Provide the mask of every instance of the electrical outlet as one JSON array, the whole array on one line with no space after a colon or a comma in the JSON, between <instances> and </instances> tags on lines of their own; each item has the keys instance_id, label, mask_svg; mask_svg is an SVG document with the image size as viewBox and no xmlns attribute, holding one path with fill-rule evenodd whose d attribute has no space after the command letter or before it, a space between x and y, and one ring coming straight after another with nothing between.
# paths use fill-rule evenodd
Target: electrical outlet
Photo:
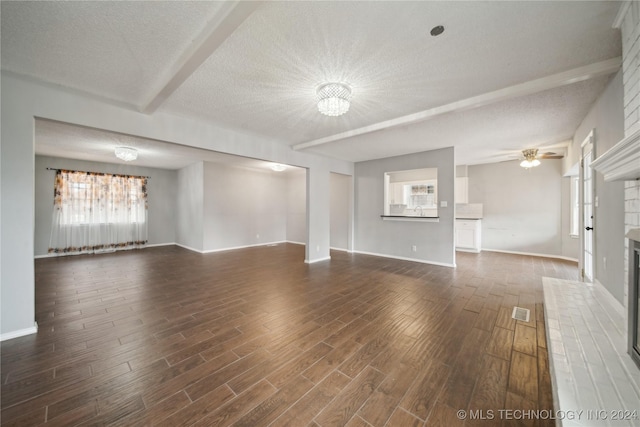
<instances>
[{"instance_id":1,"label":"electrical outlet","mask_svg":"<svg viewBox=\"0 0 640 427\"><path fill-rule=\"evenodd\" d=\"M415 245L412 246L412 251L415 252L417 251L417 246Z\"/></svg>"},{"instance_id":2,"label":"electrical outlet","mask_svg":"<svg viewBox=\"0 0 640 427\"><path fill-rule=\"evenodd\" d=\"M320 247L318 244L316 247L316 251L319 252L320 251Z\"/></svg>"},{"instance_id":3,"label":"electrical outlet","mask_svg":"<svg viewBox=\"0 0 640 427\"><path fill-rule=\"evenodd\" d=\"M256 234L256 239L259 239L260 237L260 235L258 234Z\"/></svg>"},{"instance_id":4,"label":"electrical outlet","mask_svg":"<svg viewBox=\"0 0 640 427\"><path fill-rule=\"evenodd\" d=\"M448 206L448 202L446 201L441 201L440 204L440 206L444 208Z\"/></svg>"},{"instance_id":5,"label":"electrical outlet","mask_svg":"<svg viewBox=\"0 0 640 427\"><path fill-rule=\"evenodd\" d=\"M604 270L608 269L607 268L607 258L605 257L603 257L603 262Z\"/></svg>"}]
</instances>

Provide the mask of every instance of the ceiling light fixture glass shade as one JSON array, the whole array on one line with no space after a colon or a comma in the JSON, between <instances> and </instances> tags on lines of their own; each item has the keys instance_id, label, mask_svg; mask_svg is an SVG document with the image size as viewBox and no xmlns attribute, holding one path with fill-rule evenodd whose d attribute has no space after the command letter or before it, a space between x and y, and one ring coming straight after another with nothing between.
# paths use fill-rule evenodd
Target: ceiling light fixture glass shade
<instances>
[{"instance_id":1,"label":"ceiling light fixture glass shade","mask_svg":"<svg viewBox=\"0 0 640 427\"><path fill-rule=\"evenodd\" d=\"M540 161L536 159L532 160L534 161L524 160L520 163L520 165L521 167L528 168L534 167L540 165Z\"/></svg>"},{"instance_id":2,"label":"ceiling light fixture glass shade","mask_svg":"<svg viewBox=\"0 0 640 427\"><path fill-rule=\"evenodd\" d=\"M126 161L131 161L136 160L138 155L138 151L136 149L128 147L116 147L115 150L115 156L120 159Z\"/></svg>"},{"instance_id":3,"label":"ceiling light fixture glass shade","mask_svg":"<svg viewBox=\"0 0 640 427\"><path fill-rule=\"evenodd\" d=\"M333 117L343 115L349 110L352 93L351 89L348 85L340 83L327 83L317 87L317 104L319 112L325 115Z\"/></svg>"},{"instance_id":4,"label":"ceiling light fixture glass shade","mask_svg":"<svg viewBox=\"0 0 640 427\"><path fill-rule=\"evenodd\" d=\"M540 165L540 161L535 157L537 157L538 149L526 149L528 150L523 150L523 156L526 158L520 164L520 166L528 169Z\"/></svg>"},{"instance_id":5,"label":"ceiling light fixture glass shade","mask_svg":"<svg viewBox=\"0 0 640 427\"><path fill-rule=\"evenodd\" d=\"M271 166L271 169L277 172L280 172L285 170L286 168L287 167L281 164L275 164Z\"/></svg>"}]
</instances>

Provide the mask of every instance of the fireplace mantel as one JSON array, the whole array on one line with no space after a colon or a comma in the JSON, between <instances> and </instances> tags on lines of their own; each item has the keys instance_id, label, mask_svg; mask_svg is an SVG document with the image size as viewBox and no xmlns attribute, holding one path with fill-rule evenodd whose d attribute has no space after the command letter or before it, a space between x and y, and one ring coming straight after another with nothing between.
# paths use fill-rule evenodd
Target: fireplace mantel
<instances>
[{"instance_id":1,"label":"fireplace mantel","mask_svg":"<svg viewBox=\"0 0 640 427\"><path fill-rule=\"evenodd\" d=\"M628 239L640 242L640 228L636 228L634 229L630 229L627 233L625 237L629 238Z\"/></svg>"},{"instance_id":2,"label":"fireplace mantel","mask_svg":"<svg viewBox=\"0 0 640 427\"><path fill-rule=\"evenodd\" d=\"M640 179L640 129L629 136L625 138L592 162L592 167L603 174L605 181L627 181Z\"/></svg>"}]
</instances>

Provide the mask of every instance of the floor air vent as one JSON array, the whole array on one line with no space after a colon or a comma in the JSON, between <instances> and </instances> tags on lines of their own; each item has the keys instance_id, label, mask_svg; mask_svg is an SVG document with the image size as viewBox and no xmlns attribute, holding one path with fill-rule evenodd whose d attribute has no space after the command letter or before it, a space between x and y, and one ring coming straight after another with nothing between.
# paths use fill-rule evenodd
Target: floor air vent
<instances>
[{"instance_id":1,"label":"floor air vent","mask_svg":"<svg viewBox=\"0 0 640 427\"><path fill-rule=\"evenodd\" d=\"M515 306L512 313L512 318L516 320L524 321L525 322L529 322L530 318L530 311L531 310Z\"/></svg>"}]
</instances>

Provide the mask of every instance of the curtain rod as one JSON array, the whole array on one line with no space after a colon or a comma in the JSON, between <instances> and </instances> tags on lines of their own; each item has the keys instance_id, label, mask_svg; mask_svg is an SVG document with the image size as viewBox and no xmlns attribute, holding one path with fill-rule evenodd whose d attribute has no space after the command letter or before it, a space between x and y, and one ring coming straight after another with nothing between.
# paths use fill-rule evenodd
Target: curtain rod
<instances>
[{"instance_id":1,"label":"curtain rod","mask_svg":"<svg viewBox=\"0 0 640 427\"><path fill-rule=\"evenodd\" d=\"M68 171L84 173L101 174L105 174L117 176L130 176L144 178L150 179L152 177L148 176L129 175L127 174L117 174L102 172L94 172L84 171L70 170ZM56 171L61 170L69 170L67 169L55 168L47 167L46 170L52 170Z\"/></svg>"}]
</instances>

